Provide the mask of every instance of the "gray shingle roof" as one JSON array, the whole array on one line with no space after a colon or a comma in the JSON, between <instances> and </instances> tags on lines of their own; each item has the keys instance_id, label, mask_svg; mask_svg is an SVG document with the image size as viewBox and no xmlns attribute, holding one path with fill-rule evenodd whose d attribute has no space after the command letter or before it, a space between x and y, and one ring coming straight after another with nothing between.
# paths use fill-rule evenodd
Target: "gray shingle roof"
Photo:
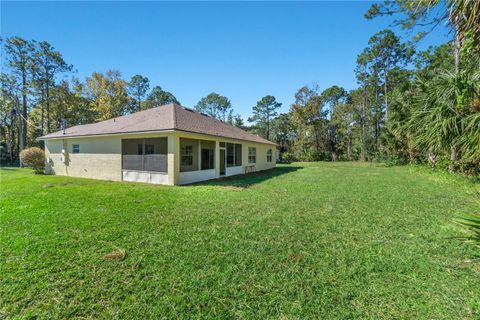
<instances>
[{"instance_id":1,"label":"gray shingle roof","mask_svg":"<svg viewBox=\"0 0 480 320\"><path fill-rule=\"evenodd\" d=\"M170 104L103 121L95 123L75 126L65 129L65 133L61 131L48 134L39 138L41 140L85 136L106 135L126 133L134 133L154 131L174 130L178 130L215 136L268 144L274 144L274 143L255 135L211 117L173 103Z\"/></svg>"}]
</instances>

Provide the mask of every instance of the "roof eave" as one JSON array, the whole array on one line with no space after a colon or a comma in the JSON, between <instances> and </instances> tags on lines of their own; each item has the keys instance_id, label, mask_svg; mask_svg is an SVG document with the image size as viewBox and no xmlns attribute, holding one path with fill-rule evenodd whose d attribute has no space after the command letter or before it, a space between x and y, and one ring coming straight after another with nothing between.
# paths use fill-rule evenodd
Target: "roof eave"
<instances>
[{"instance_id":1,"label":"roof eave","mask_svg":"<svg viewBox=\"0 0 480 320\"><path fill-rule=\"evenodd\" d=\"M68 134L60 136L56 136L52 137L44 136L37 138L36 140L40 141L53 140L57 140L71 138L82 138L110 136L124 135L135 134L154 133L159 132L175 132L173 131L182 132L186 132L191 133L208 136L223 138L228 139L232 139L242 141L247 141L255 143L265 144L279 146L276 143L266 140L266 142L263 142L251 140L228 137L219 135L215 135L198 132L186 130L179 129L175 129L169 128L171 129L153 130L149 130L126 132L118 132L97 134L75 135L68 135Z\"/></svg>"},{"instance_id":2,"label":"roof eave","mask_svg":"<svg viewBox=\"0 0 480 320\"><path fill-rule=\"evenodd\" d=\"M120 132L103 133L93 134L89 134L71 135L67 134L60 136L52 136L54 137L43 136L36 139L41 141L44 140L54 140L70 138L96 137L101 136L115 136L119 135L136 134L148 133L163 132L175 131L175 129L171 129L144 130L140 131Z\"/></svg>"}]
</instances>

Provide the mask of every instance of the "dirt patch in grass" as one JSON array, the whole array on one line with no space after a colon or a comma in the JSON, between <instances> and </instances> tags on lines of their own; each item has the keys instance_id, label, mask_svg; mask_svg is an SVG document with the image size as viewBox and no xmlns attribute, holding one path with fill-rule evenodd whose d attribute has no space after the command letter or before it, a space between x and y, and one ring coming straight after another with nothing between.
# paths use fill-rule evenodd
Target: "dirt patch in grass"
<instances>
[{"instance_id":1,"label":"dirt patch in grass","mask_svg":"<svg viewBox=\"0 0 480 320\"><path fill-rule=\"evenodd\" d=\"M123 249L117 249L104 256L103 255L103 259L108 261L111 260L123 260L126 256L126 251Z\"/></svg>"},{"instance_id":2,"label":"dirt patch in grass","mask_svg":"<svg viewBox=\"0 0 480 320\"><path fill-rule=\"evenodd\" d=\"M243 191L243 190L247 188L245 187L239 186L227 185L228 186L224 186L224 188L229 190L236 191Z\"/></svg>"},{"instance_id":3,"label":"dirt patch in grass","mask_svg":"<svg viewBox=\"0 0 480 320\"><path fill-rule=\"evenodd\" d=\"M461 261L459 265L460 265L461 268L467 268L472 270L478 274L480 275L480 257L472 259L465 259Z\"/></svg>"}]
</instances>

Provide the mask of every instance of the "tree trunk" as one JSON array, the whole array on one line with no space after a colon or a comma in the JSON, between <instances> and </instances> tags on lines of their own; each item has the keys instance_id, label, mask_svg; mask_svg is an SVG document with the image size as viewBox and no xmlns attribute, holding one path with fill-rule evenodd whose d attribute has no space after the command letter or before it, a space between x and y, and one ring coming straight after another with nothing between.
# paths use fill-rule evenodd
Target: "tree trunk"
<instances>
[{"instance_id":1,"label":"tree trunk","mask_svg":"<svg viewBox=\"0 0 480 320\"><path fill-rule=\"evenodd\" d=\"M41 92L41 124L42 134L45 134L45 130L44 132L45 126L45 115L44 96L43 89Z\"/></svg>"},{"instance_id":2,"label":"tree trunk","mask_svg":"<svg viewBox=\"0 0 480 320\"><path fill-rule=\"evenodd\" d=\"M378 87L376 82L375 87L375 114L375 128L375 143L377 151L380 149L380 133L381 127L380 129L381 113L381 107L379 104L379 92Z\"/></svg>"},{"instance_id":3,"label":"tree trunk","mask_svg":"<svg viewBox=\"0 0 480 320\"><path fill-rule=\"evenodd\" d=\"M269 122L270 122L268 119L266 124L267 126L267 135L266 139L269 140L270 129Z\"/></svg>"},{"instance_id":4,"label":"tree trunk","mask_svg":"<svg viewBox=\"0 0 480 320\"><path fill-rule=\"evenodd\" d=\"M50 108L49 91L49 81L47 77L46 89L46 93L45 91L46 97L46 111L47 117L46 121L47 127L47 133L50 133L51 122L50 119ZM43 130L43 127L42 128Z\"/></svg>"},{"instance_id":5,"label":"tree trunk","mask_svg":"<svg viewBox=\"0 0 480 320\"><path fill-rule=\"evenodd\" d=\"M452 145L450 151L450 162L451 162L449 166L449 172L455 172L455 163L457 159L457 149L455 145Z\"/></svg>"},{"instance_id":6,"label":"tree trunk","mask_svg":"<svg viewBox=\"0 0 480 320\"><path fill-rule=\"evenodd\" d=\"M337 159L337 152L336 154L337 149L336 147L337 145L335 137L335 129L337 129L333 126L328 125L329 127L328 132L328 136L331 147L332 153L331 151L332 156L332 160L334 163Z\"/></svg>"},{"instance_id":7,"label":"tree trunk","mask_svg":"<svg viewBox=\"0 0 480 320\"><path fill-rule=\"evenodd\" d=\"M12 158L12 128L9 126L8 125L6 132L6 143L7 143L6 147L9 160L11 165L13 159Z\"/></svg>"},{"instance_id":8,"label":"tree trunk","mask_svg":"<svg viewBox=\"0 0 480 320\"><path fill-rule=\"evenodd\" d=\"M455 68L455 72L457 75L460 71L461 65L460 57L461 52L461 35L458 30L458 24L456 27L456 31L454 45L454 52Z\"/></svg>"},{"instance_id":9,"label":"tree trunk","mask_svg":"<svg viewBox=\"0 0 480 320\"><path fill-rule=\"evenodd\" d=\"M364 102L362 105L362 122L361 147L361 156L360 154L361 161L365 161L365 109L367 102L366 86L364 83L364 91L363 89L364 97Z\"/></svg>"},{"instance_id":10,"label":"tree trunk","mask_svg":"<svg viewBox=\"0 0 480 320\"><path fill-rule=\"evenodd\" d=\"M15 132L14 127L15 129L15 121L16 120L12 119L12 124L11 129L12 133L11 138L11 157L10 155L11 160L11 164L13 165L13 161L15 152L15 147L16 143Z\"/></svg>"},{"instance_id":11,"label":"tree trunk","mask_svg":"<svg viewBox=\"0 0 480 320\"><path fill-rule=\"evenodd\" d=\"M313 129L315 134L316 147L316 151L318 152L320 148L320 146L317 129L315 126L316 125L313 125Z\"/></svg>"},{"instance_id":12,"label":"tree trunk","mask_svg":"<svg viewBox=\"0 0 480 320\"><path fill-rule=\"evenodd\" d=\"M460 61L461 57L460 55L461 43L461 36L458 30L458 25L457 23L456 27L454 55L455 65L455 72L457 75L460 71L461 65ZM457 160L457 148L455 144L452 144L450 150L450 159L449 172L454 172L455 170L455 163Z\"/></svg>"},{"instance_id":13,"label":"tree trunk","mask_svg":"<svg viewBox=\"0 0 480 320\"><path fill-rule=\"evenodd\" d=\"M23 125L24 121L19 116L18 127L18 155L19 163L20 167L22 167L22 163L20 157L20 153L23 149L24 148L23 131ZM18 106L18 103L17 104Z\"/></svg>"},{"instance_id":14,"label":"tree trunk","mask_svg":"<svg viewBox=\"0 0 480 320\"><path fill-rule=\"evenodd\" d=\"M387 92L388 94L387 87L387 79L388 67L384 72L384 93L385 111L385 124L388 120L388 101Z\"/></svg>"},{"instance_id":15,"label":"tree trunk","mask_svg":"<svg viewBox=\"0 0 480 320\"><path fill-rule=\"evenodd\" d=\"M350 143L350 139L347 139L347 160L350 161L350 156L351 150L350 150L351 148Z\"/></svg>"},{"instance_id":16,"label":"tree trunk","mask_svg":"<svg viewBox=\"0 0 480 320\"><path fill-rule=\"evenodd\" d=\"M23 150L23 149L27 144L27 119L28 115L27 110L27 86L26 71L25 69L22 73L22 114L23 118L21 122L22 122L22 131L21 138L22 144L21 144L19 152Z\"/></svg>"}]
</instances>

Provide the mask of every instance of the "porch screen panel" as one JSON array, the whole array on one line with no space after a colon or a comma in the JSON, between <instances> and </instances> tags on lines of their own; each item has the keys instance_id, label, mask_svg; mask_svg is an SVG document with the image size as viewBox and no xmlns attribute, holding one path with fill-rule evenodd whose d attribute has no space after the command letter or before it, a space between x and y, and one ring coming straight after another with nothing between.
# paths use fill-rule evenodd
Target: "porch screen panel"
<instances>
[{"instance_id":1,"label":"porch screen panel","mask_svg":"<svg viewBox=\"0 0 480 320\"><path fill-rule=\"evenodd\" d=\"M235 144L235 166L241 166L242 164L242 145L240 144Z\"/></svg>"},{"instance_id":2,"label":"porch screen panel","mask_svg":"<svg viewBox=\"0 0 480 320\"><path fill-rule=\"evenodd\" d=\"M149 155L145 155L144 158L144 171L166 172L167 172L167 157L169 157L165 154L151 154Z\"/></svg>"},{"instance_id":3,"label":"porch screen panel","mask_svg":"<svg viewBox=\"0 0 480 320\"><path fill-rule=\"evenodd\" d=\"M226 152L227 150L227 167L233 167L235 164L235 145L232 143L227 143Z\"/></svg>"},{"instance_id":4,"label":"porch screen panel","mask_svg":"<svg viewBox=\"0 0 480 320\"><path fill-rule=\"evenodd\" d=\"M144 171L161 172L167 172L168 165L167 161L168 157L167 152L167 138L147 138L145 139L126 139L122 140L122 167L126 170Z\"/></svg>"},{"instance_id":5,"label":"porch screen panel","mask_svg":"<svg viewBox=\"0 0 480 320\"><path fill-rule=\"evenodd\" d=\"M208 141L202 140L201 143L201 170L205 170L214 169L214 162L215 146L215 142L213 141Z\"/></svg>"},{"instance_id":6,"label":"porch screen panel","mask_svg":"<svg viewBox=\"0 0 480 320\"><path fill-rule=\"evenodd\" d=\"M122 168L128 170L136 170L140 171L143 170L143 139L130 139L126 140L122 140Z\"/></svg>"},{"instance_id":7,"label":"porch screen panel","mask_svg":"<svg viewBox=\"0 0 480 320\"><path fill-rule=\"evenodd\" d=\"M168 150L167 146L168 142L166 137L164 138L145 138L144 165L144 171L167 172L167 157Z\"/></svg>"},{"instance_id":8,"label":"porch screen panel","mask_svg":"<svg viewBox=\"0 0 480 320\"><path fill-rule=\"evenodd\" d=\"M142 156L136 155L124 155L122 156L123 162L123 169L130 170L137 170L141 171L143 170L142 165Z\"/></svg>"}]
</instances>

